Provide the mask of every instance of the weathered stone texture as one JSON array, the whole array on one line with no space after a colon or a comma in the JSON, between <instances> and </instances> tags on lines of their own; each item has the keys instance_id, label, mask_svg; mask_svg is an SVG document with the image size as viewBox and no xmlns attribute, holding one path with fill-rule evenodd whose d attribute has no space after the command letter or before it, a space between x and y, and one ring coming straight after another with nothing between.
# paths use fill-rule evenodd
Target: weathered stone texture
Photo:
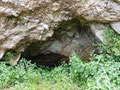
<instances>
[{"instance_id":1,"label":"weathered stone texture","mask_svg":"<svg viewBox=\"0 0 120 90\"><path fill-rule=\"evenodd\" d=\"M92 21L103 22L107 23L113 21L111 22L115 21L119 21L120 19L120 5L115 2L112 0L77 0L76 4L73 4L74 7L76 11L76 15L81 17L81 16L87 20L88 21Z\"/></svg>"}]
</instances>

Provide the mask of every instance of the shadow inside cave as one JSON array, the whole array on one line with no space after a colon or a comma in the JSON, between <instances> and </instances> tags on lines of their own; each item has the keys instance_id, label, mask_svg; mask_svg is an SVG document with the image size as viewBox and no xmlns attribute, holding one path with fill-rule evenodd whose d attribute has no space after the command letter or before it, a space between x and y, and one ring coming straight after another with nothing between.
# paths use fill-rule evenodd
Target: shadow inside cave
<instances>
[{"instance_id":1,"label":"shadow inside cave","mask_svg":"<svg viewBox=\"0 0 120 90\"><path fill-rule=\"evenodd\" d=\"M41 54L37 56L31 57L26 57L27 60L31 60L31 63L35 64L34 63L38 66L42 65L52 67L58 66L62 64L62 62L64 62L68 64L69 60L69 57L67 56L62 55L58 54L51 53L49 54Z\"/></svg>"}]
</instances>

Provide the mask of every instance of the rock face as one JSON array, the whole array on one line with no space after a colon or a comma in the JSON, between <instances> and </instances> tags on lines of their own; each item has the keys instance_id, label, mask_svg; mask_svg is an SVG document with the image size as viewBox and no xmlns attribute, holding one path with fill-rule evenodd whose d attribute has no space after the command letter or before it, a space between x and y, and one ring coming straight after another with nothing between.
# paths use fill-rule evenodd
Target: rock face
<instances>
[{"instance_id":1,"label":"rock face","mask_svg":"<svg viewBox=\"0 0 120 90\"><path fill-rule=\"evenodd\" d=\"M2 58L5 53L12 50L16 52L23 53L24 56L35 56L39 54L42 54L55 53L67 56L70 56L72 51L75 51L83 57L88 57L88 53L92 50L96 48L92 46L92 43L96 42L95 36L99 38L102 42L103 40L102 33L105 28L109 27L110 22L111 23L118 22L120 21L120 9L119 0L0 0L0 58ZM112 28L117 31L118 28ZM102 24L106 22L106 25ZM97 26L96 24L97 21ZM100 31L100 36L99 34Z\"/></svg>"}]
</instances>

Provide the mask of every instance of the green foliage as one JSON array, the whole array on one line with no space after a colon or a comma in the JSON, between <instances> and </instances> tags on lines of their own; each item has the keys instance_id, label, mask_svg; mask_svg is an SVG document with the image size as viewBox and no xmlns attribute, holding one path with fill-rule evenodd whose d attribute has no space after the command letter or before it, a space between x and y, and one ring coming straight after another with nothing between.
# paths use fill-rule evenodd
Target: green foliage
<instances>
[{"instance_id":1,"label":"green foliage","mask_svg":"<svg viewBox=\"0 0 120 90\"><path fill-rule=\"evenodd\" d=\"M106 43L105 41L105 46L109 47L107 48L111 50L111 54L113 52L115 56L119 56L120 58L120 35L119 35L112 30L106 30L105 33Z\"/></svg>"},{"instance_id":2,"label":"green foliage","mask_svg":"<svg viewBox=\"0 0 120 90\"><path fill-rule=\"evenodd\" d=\"M115 61L120 62L120 35L116 33L112 30L110 29L108 29L104 31L105 42L102 44L98 44L99 48L100 46L99 54L94 54L92 55L92 59L91 60L93 60L93 59L99 61L97 60L102 61L104 61L102 62L110 60L108 61Z\"/></svg>"},{"instance_id":3,"label":"green foliage","mask_svg":"<svg viewBox=\"0 0 120 90\"><path fill-rule=\"evenodd\" d=\"M46 90L51 89L61 89L59 90L64 89L78 89L77 85L73 83L71 79L69 78L68 69L67 65L65 64L61 65L63 66L56 67L50 70L51 69L43 69L42 70L43 66L40 67L36 69L35 70L36 66L35 64L32 64L24 59L22 59L17 66L13 67L14 66L6 66L5 63L1 63L0 66L0 89L7 88L7 90L11 89L14 90L39 90L43 89L41 90L48 89Z\"/></svg>"},{"instance_id":4,"label":"green foliage","mask_svg":"<svg viewBox=\"0 0 120 90\"><path fill-rule=\"evenodd\" d=\"M3 59L7 61L13 58L16 54L13 52L8 52L4 57Z\"/></svg>"},{"instance_id":5,"label":"green foliage","mask_svg":"<svg viewBox=\"0 0 120 90\"><path fill-rule=\"evenodd\" d=\"M71 59L72 61L70 63L71 67L70 68L70 75L72 79L75 83L80 84L80 85L83 90L87 89L88 90L119 90L120 88L120 62L110 61L103 62L99 61L95 61L87 62L88 63L83 62L80 60L79 59L78 55L74 54L73 53L73 57Z\"/></svg>"},{"instance_id":6,"label":"green foliage","mask_svg":"<svg viewBox=\"0 0 120 90\"><path fill-rule=\"evenodd\" d=\"M109 30L105 30L104 34L105 32L105 36L106 42L105 40L104 46L106 46L106 49L110 50L106 52L110 53L114 53L116 56L120 56L120 35L119 35L112 30L108 29Z\"/></svg>"}]
</instances>

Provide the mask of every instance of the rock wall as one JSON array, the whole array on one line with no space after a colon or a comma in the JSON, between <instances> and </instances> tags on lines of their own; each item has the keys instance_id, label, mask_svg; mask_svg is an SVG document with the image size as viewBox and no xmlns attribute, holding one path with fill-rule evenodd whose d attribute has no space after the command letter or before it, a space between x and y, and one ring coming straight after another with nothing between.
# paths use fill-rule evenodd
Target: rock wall
<instances>
[{"instance_id":1,"label":"rock wall","mask_svg":"<svg viewBox=\"0 0 120 90\"><path fill-rule=\"evenodd\" d=\"M87 57L86 51L88 53L95 48L92 45L92 43L96 42L95 36L99 38L102 41L104 41L103 36L103 30L108 27L112 27L116 32L120 33L120 29L115 27L119 27L120 25L119 20L120 22L120 9L119 0L0 0L0 58L2 58L5 53L11 50L13 50L16 52L23 53L26 57L27 55L32 56L34 56L41 53L44 54L52 52L52 53L56 53L68 56L70 56L72 50L76 51L79 47L77 46L81 46L81 49L78 50L78 53L85 57ZM33 48L37 46L37 49ZM76 22L72 20L74 20L75 18ZM73 21L74 26L71 21ZM76 35L74 34L77 33Z\"/></svg>"}]
</instances>

